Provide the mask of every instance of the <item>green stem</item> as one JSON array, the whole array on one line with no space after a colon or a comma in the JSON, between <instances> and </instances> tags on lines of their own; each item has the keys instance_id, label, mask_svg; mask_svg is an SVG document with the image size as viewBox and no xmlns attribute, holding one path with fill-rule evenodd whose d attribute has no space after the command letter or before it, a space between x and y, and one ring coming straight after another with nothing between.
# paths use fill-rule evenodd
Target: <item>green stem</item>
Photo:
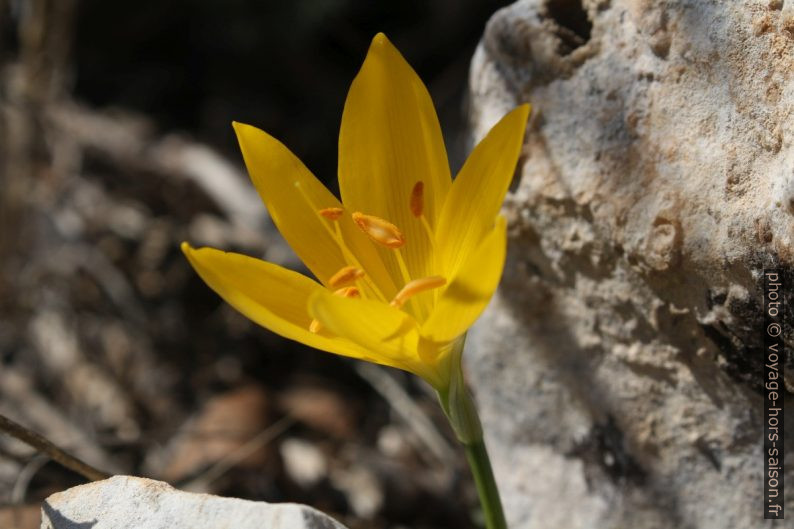
<instances>
[{"instance_id":1,"label":"green stem","mask_svg":"<svg viewBox=\"0 0 794 529\"><path fill-rule=\"evenodd\" d=\"M476 485L484 515L487 529L507 529L507 527L499 495L484 440L465 445L466 454Z\"/></svg>"},{"instance_id":2,"label":"green stem","mask_svg":"<svg viewBox=\"0 0 794 529\"><path fill-rule=\"evenodd\" d=\"M465 335L453 345L448 358L448 366L450 377L448 385L438 392L440 403L459 441L464 445L468 462L474 478L484 516L487 529L507 529L503 509L483 437L482 428L475 404L466 387L463 376L461 360L465 339Z\"/></svg>"}]
</instances>

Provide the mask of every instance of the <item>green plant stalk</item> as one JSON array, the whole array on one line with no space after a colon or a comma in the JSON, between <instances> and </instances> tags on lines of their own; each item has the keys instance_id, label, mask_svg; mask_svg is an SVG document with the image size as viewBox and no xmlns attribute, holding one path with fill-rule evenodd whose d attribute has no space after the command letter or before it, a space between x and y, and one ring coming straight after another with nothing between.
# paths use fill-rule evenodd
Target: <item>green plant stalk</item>
<instances>
[{"instance_id":1,"label":"green plant stalk","mask_svg":"<svg viewBox=\"0 0 794 529\"><path fill-rule=\"evenodd\" d=\"M468 463L474 478L484 516L487 529L507 529L504 513L483 436L482 428L475 405L465 385L461 362L465 339L465 334L454 346L448 357L451 376L448 387L438 391L439 401L457 437L464 446Z\"/></svg>"},{"instance_id":2,"label":"green plant stalk","mask_svg":"<svg viewBox=\"0 0 794 529\"><path fill-rule=\"evenodd\" d=\"M505 518L499 494L494 477L484 440L465 445L466 456L474 478L484 515L486 528L491 529L507 529Z\"/></svg>"}]
</instances>

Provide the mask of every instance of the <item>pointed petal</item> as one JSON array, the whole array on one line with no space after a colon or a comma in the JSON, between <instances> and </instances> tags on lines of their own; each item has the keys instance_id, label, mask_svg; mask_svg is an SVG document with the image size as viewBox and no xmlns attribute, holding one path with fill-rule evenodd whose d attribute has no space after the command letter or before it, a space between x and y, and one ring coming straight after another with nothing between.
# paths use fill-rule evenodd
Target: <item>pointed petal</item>
<instances>
[{"instance_id":1,"label":"pointed petal","mask_svg":"<svg viewBox=\"0 0 794 529\"><path fill-rule=\"evenodd\" d=\"M306 276L271 263L239 254L223 252L212 248L195 249L183 242L182 250L195 270L205 282L229 304L252 321L284 337L325 351L361 359L368 354L359 347L348 341L311 333L308 329L312 319L307 312L308 300L312 293L319 290L326 291L321 285Z\"/></svg>"},{"instance_id":2,"label":"pointed petal","mask_svg":"<svg viewBox=\"0 0 794 529\"><path fill-rule=\"evenodd\" d=\"M530 109L529 105L522 105L503 117L474 149L457 176L448 195L439 220L437 239L443 243L441 250L444 261L444 272L452 277L466 259L467 254L475 250L485 234L492 229L494 219L498 213L515 171Z\"/></svg>"},{"instance_id":3,"label":"pointed petal","mask_svg":"<svg viewBox=\"0 0 794 529\"><path fill-rule=\"evenodd\" d=\"M489 302L500 281L504 264L506 249L506 220L500 215L494 228L477 246L477 250L459 267L457 274L452 280L447 288L441 293L433 311L421 328L420 334L433 342L448 342L463 334L478 318Z\"/></svg>"},{"instance_id":4,"label":"pointed petal","mask_svg":"<svg viewBox=\"0 0 794 529\"><path fill-rule=\"evenodd\" d=\"M390 306L376 301L335 296L326 291L318 291L309 299L309 312L334 334L347 339L370 351L370 361L403 369L417 374L432 384L439 379L432 365L426 364L418 354L420 338L415 320L405 313Z\"/></svg>"},{"instance_id":5,"label":"pointed petal","mask_svg":"<svg viewBox=\"0 0 794 529\"><path fill-rule=\"evenodd\" d=\"M344 107L339 142L339 181L342 200L348 208L383 218L397 225L406 236L408 242L402 251L412 277L426 276L430 245L420 220L411 214L411 193L417 181L424 182L424 213L433 227L451 183L448 161L439 123L429 93L415 72L383 34L379 34L373 39L362 68L353 82ZM394 278L401 282L399 270L388 251L383 251Z\"/></svg>"},{"instance_id":6,"label":"pointed petal","mask_svg":"<svg viewBox=\"0 0 794 529\"><path fill-rule=\"evenodd\" d=\"M339 223L350 250L355 254L363 268L374 275L373 280L391 293L395 288L376 251L365 237L353 224L348 214L334 221L319 216L319 210L327 208L340 208L341 204L287 147L268 134L252 126L234 122L234 127L250 177L278 229L299 257L319 280L325 284L338 270L349 264L333 234L333 222Z\"/></svg>"}]
</instances>

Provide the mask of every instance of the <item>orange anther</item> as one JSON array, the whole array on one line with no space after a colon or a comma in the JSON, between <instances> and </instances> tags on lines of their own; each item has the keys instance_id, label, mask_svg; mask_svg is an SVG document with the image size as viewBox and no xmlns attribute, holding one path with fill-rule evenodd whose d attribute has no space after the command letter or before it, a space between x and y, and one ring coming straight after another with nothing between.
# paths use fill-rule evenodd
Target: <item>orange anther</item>
<instances>
[{"instance_id":1,"label":"orange anther","mask_svg":"<svg viewBox=\"0 0 794 529\"><path fill-rule=\"evenodd\" d=\"M309 328L310 332L315 334L319 333L322 328L322 325L320 321L316 319L313 319L310 324Z\"/></svg>"},{"instance_id":2,"label":"orange anther","mask_svg":"<svg viewBox=\"0 0 794 529\"><path fill-rule=\"evenodd\" d=\"M417 181L412 190L410 198L410 209L413 215L418 218L422 216L424 207L424 183L421 181Z\"/></svg>"},{"instance_id":3,"label":"orange anther","mask_svg":"<svg viewBox=\"0 0 794 529\"><path fill-rule=\"evenodd\" d=\"M357 280L365 275L362 269L352 266L345 266L335 273L328 281L329 286L335 288L341 287Z\"/></svg>"},{"instance_id":4,"label":"orange anther","mask_svg":"<svg viewBox=\"0 0 794 529\"><path fill-rule=\"evenodd\" d=\"M318 214L323 217L334 221L339 219L343 215L344 211L342 208L334 207L328 207L330 208L325 208L318 211Z\"/></svg>"},{"instance_id":5,"label":"orange anther","mask_svg":"<svg viewBox=\"0 0 794 529\"><path fill-rule=\"evenodd\" d=\"M397 294L390 304L397 308L402 308L408 299L417 294L443 286L446 284L446 279L439 276L430 276L423 278L413 280L406 284Z\"/></svg>"},{"instance_id":6,"label":"orange anther","mask_svg":"<svg viewBox=\"0 0 794 529\"><path fill-rule=\"evenodd\" d=\"M374 241L385 246L395 249L402 247L405 243L405 238L399 229L393 224L379 217L363 214L359 212L354 212L352 216L357 225Z\"/></svg>"},{"instance_id":7,"label":"orange anther","mask_svg":"<svg viewBox=\"0 0 794 529\"><path fill-rule=\"evenodd\" d=\"M361 294L358 288L354 286L350 286L348 287L340 288L334 292L334 296L335 295L347 298L360 298Z\"/></svg>"}]
</instances>

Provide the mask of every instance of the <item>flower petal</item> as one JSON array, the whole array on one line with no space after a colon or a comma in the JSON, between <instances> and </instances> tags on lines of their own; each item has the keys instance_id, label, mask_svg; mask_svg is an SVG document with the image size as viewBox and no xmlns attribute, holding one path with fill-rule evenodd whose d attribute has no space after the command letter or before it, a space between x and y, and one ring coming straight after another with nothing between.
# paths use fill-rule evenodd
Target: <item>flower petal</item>
<instances>
[{"instance_id":1,"label":"flower petal","mask_svg":"<svg viewBox=\"0 0 794 529\"><path fill-rule=\"evenodd\" d=\"M417 374L432 384L436 383L438 378L433 365L425 362L418 354L420 338L415 320L407 314L386 304L371 300L348 298L333 295L327 291L318 291L309 299L309 312L331 332L347 339L370 351L370 361L403 369Z\"/></svg>"},{"instance_id":2,"label":"flower petal","mask_svg":"<svg viewBox=\"0 0 794 529\"><path fill-rule=\"evenodd\" d=\"M439 123L429 93L415 72L383 34L374 37L362 67L352 84L345 103L339 139L339 181L342 200L348 208L383 218L395 224L406 235L407 243L402 251L412 278L430 275L427 270L430 245L421 222L411 214L411 193L417 181L424 182L424 213L430 225L434 226L451 182L448 161ZM388 250L381 249L394 278L401 282L399 268Z\"/></svg>"},{"instance_id":3,"label":"flower petal","mask_svg":"<svg viewBox=\"0 0 794 529\"><path fill-rule=\"evenodd\" d=\"M440 295L433 311L423 324L420 334L429 340L436 342L448 342L463 334L475 321L486 307L499 283L504 265L506 250L506 222L503 216L499 216L495 226L489 234L477 244L477 248L459 268L449 285Z\"/></svg>"},{"instance_id":4,"label":"flower petal","mask_svg":"<svg viewBox=\"0 0 794 529\"><path fill-rule=\"evenodd\" d=\"M356 358L364 358L368 353L349 341L311 333L308 329L311 321L307 309L309 297L316 291L327 291L321 285L306 276L271 263L239 254L223 252L212 248L195 249L183 242L182 249L192 266L205 282L229 304L254 322L284 337L325 351Z\"/></svg>"},{"instance_id":5,"label":"flower petal","mask_svg":"<svg viewBox=\"0 0 794 529\"><path fill-rule=\"evenodd\" d=\"M326 208L340 208L341 204L286 146L268 134L252 126L234 122L234 127L250 177L278 229L299 257L319 280L325 284L339 270L349 264L333 233L333 222L339 222L345 241L364 269L373 275L373 280L383 291L384 296L392 296L396 289L378 254L366 237L353 223L348 214L334 221L321 217L318 212Z\"/></svg>"},{"instance_id":6,"label":"flower petal","mask_svg":"<svg viewBox=\"0 0 794 529\"><path fill-rule=\"evenodd\" d=\"M444 261L444 273L453 277L457 270L467 258L467 254L477 249L479 243L488 231L492 229L494 219L498 213L515 171L530 109L529 105L522 105L503 117L477 146L470 155L454 181L441 213L436 238L443 243L441 249Z\"/></svg>"}]
</instances>

